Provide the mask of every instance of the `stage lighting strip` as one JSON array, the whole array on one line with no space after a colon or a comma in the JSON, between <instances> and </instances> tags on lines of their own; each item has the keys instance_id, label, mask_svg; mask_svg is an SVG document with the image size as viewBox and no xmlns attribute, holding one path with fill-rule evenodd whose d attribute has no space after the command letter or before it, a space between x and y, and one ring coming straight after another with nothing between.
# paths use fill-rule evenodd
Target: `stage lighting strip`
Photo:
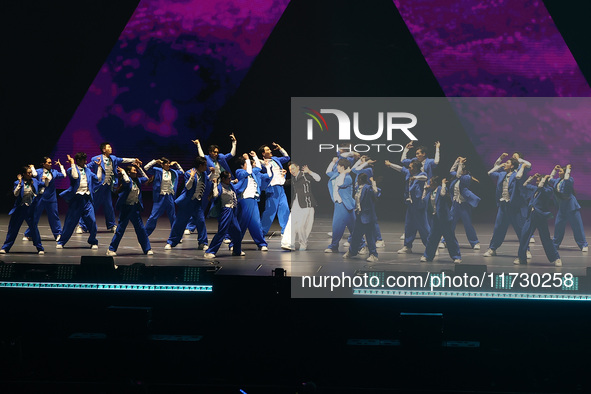
<instances>
[{"instance_id":1,"label":"stage lighting strip","mask_svg":"<svg viewBox=\"0 0 591 394\"><path fill-rule=\"evenodd\" d=\"M381 290L361 288L353 288L353 295L368 296L403 297L446 297L455 298L459 297L466 298L513 299L529 299L552 300L563 300L586 301L591 301L591 295L579 294L555 294L533 293L482 292L452 291L421 291L387 290Z\"/></svg>"},{"instance_id":2,"label":"stage lighting strip","mask_svg":"<svg viewBox=\"0 0 591 394\"><path fill-rule=\"evenodd\" d=\"M213 285L168 285L164 284L156 285L128 284L87 283L66 283L44 282L0 282L0 288L18 288L51 289L63 289L86 290L113 290L136 291L166 291L189 292L213 292Z\"/></svg>"}]
</instances>

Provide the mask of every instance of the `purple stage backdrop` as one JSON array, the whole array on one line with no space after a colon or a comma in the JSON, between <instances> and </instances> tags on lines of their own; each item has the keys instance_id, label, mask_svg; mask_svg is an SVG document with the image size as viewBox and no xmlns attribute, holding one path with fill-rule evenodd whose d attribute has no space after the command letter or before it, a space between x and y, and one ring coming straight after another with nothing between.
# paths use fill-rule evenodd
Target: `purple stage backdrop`
<instances>
[{"instance_id":1,"label":"purple stage backdrop","mask_svg":"<svg viewBox=\"0 0 591 394\"><path fill-rule=\"evenodd\" d=\"M92 84L53 151L52 156L63 160L66 154L83 151L91 155L98 154L98 144L103 141L112 142L116 155L146 160L163 155L184 162L196 154L190 139L206 139L211 133L218 113L236 91L288 4L288 0L241 0L206 1L142 0ZM591 90L542 1L531 0L491 1L467 0L393 0L437 80L447 97L591 97ZM583 100L566 109L548 99L543 108L530 108L527 116L497 118L496 111L511 111L512 101L493 100L489 110L457 108L470 114L463 121L467 135L485 162L492 164L500 152L523 150L534 165L534 171L545 172L555 164L573 163L573 177L590 179L585 170L590 167L584 151L589 123ZM578 197L591 200L591 182L577 182ZM548 118L535 126L528 120L537 114ZM229 148L229 144L220 148L225 152Z\"/></svg>"},{"instance_id":2,"label":"purple stage backdrop","mask_svg":"<svg viewBox=\"0 0 591 394\"><path fill-rule=\"evenodd\" d=\"M142 0L122 32L118 41L95 78L51 155L64 161L67 154L83 151L90 156L100 153L98 145L105 140L112 143L115 155L126 157L137 157L147 160L165 155L180 162L196 155L196 149L189 140L197 138L204 140L210 135L218 112L235 92L288 4L288 0L239 0L207 1ZM67 181L58 186L67 187Z\"/></svg>"}]
</instances>

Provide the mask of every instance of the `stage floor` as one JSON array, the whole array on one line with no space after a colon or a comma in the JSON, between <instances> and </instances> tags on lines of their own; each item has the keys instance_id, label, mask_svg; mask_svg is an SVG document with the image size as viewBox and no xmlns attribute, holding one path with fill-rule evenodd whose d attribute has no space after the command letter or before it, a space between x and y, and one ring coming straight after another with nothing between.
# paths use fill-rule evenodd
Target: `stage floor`
<instances>
[{"instance_id":1,"label":"stage floor","mask_svg":"<svg viewBox=\"0 0 591 394\"><path fill-rule=\"evenodd\" d=\"M403 231L403 222L379 223L386 244L386 248L378 248L379 261L370 264L364 258L342 259L346 248L342 246L346 239L342 239L339 253L323 253L330 242L331 218L316 218L307 251L285 251L280 248L280 231L276 222L273 226L274 234L267 238L269 252L259 251L247 232L243 245L246 256L242 257L231 256L226 244L222 245L215 260L203 258L203 251L197 250L197 234L192 234L184 237L184 242L169 251L164 249L169 232L168 221L163 217L150 238L154 256L147 256L142 253L131 224L127 229L114 260L119 265L129 265L140 262L150 266L218 266L218 275L270 276L274 268L284 268L289 276L351 274L358 270L368 270L406 272L437 272L454 269L454 264L445 249L440 249L440 255L431 263L418 262L425 248L419 240L415 241L412 254L398 254L397 250L404 246L400 237ZM585 276L587 267L591 266L591 257L589 253L583 253L576 245L569 227L559 252L563 263L563 267L554 267L546 258L539 237L535 234L536 242L530 245L533 258L525 265L514 265L513 261L517 255L518 239L511 227L504 243L497 251L498 255L493 257L482 257L492 236L493 223L476 223L475 227L481 244L481 250L474 250L470 248L460 222L457 233L462 255L462 264L486 265L488 272L502 273L517 272L533 273L558 272ZM39 226L46 255L39 256L31 242L21 240L26 226L21 227L20 234L9 254L0 256L0 260L9 263L56 264L78 264L82 255L105 255L113 234L105 230L103 217L99 217L99 250L91 250L87 242L87 234L74 234L64 249L55 249L55 242L49 230L46 220L43 216ZM0 236L5 239L9 217L3 214L0 218ZM217 229L217 221L208 219L209 241ZM588 235L591 229L586 228Z\"/></svg>"}]
</instances>

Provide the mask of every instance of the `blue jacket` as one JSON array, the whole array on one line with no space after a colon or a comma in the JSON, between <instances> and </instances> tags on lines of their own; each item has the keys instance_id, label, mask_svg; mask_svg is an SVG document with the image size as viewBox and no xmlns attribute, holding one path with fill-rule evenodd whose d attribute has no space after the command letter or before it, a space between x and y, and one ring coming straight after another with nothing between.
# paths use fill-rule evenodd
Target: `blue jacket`
<instances>
[{"instance_id":1,"label":"blue jacket","mask_svg":"<svg viewBox=\"0 0 591 394\"><path fill-rule=\"evenodd\" d=\"M34 206L38 202L39 196L39 190L43 183L39 181L35 178L32 178L31 186L35 195L32 202L31 206ZM17 208L21 206L23 202L24 190L24 185L21 185L21 189L19 194L16 198L15 203L13 207L9 213L9 216L13 214ZM24 178L20 181L14 181L14 190L20 184L18 183L24 184Z\"/></svg>"},{"instance_id":2,"label":"blue jacket","mask_svg":"<svg viewBox=\"0 0 591 394\"><path fill-rule=\"evenodd\" d=\"M525 187L531 195L531 200L528 206L528 216L534 212L543 217L547 219L552 218L553 216L550 210L552 203L553 188L548 184L543 187L539 187L532 185L526 185Z\"/></svg>"},{"instance_id":3,"label":"blue jacket","mask_svg":"<svg viewBox=\"0 0 591 394\"><path fill-rule=\"evenodd\" d=\"M116 209L121 210L125 203L132 189L132 183L135 181L128 175L130 182L126 182L121 178L121 187L116 204ZM137 179L140 192L138 198L138 202L142 210L144 208L143 203L141 189L141 185L148 181L148 177L138 177Z\"/></svg>"},{"instance_id":4,"label":"blue jacket","mask_svg":"<svg viewBox=\"0 0 591 394\"><path fill-rule=\"evenodd\" d=\"M422 199L422 195L424 187L425 180L418 180L416 179L409 184L410 179L412 176L407 168L403 167L401 171L405 176L405 190L404 192L405 204L410 205L408 198L410 195L412 202L412 207L417 208L424 208L424 203ZM423 176L427 177L427 174L425 172L421 172L415 176Z\"/></svg>"},{"instance_id":5,"label":"blue jacket","mask_svg":"<svg viewBox=\"0 0 591 394\"><path fill-rule=\"evenodd\" d=\"M279 166L281 168L283 168L283 165L290 161L290 156L272 156L271 159L276 162ZM262 172L263 174L267 174L269 178L268 181L262 179L263 183L261 186L261 190L267 191L266 190L268 187L271 180L275 174L268 174L266 168L263 164L262 168ZM269 194L273 194L268 192L267 192Z\"/></svg>"},{"instance_id":6,"label":"blue jacket","mask_svg":"<svg viewBox=\"0 0 591 394\"><path fill-rule=\"evenodd\" d=\"M348 174L346 174L343 184L338 188L338 192L343 204L347 210L351 210L355 209L355 201L352 195L352 191L353 183L351 176ZM332 171L326 174L330 177L328 184L328 187L331 198L334 203L333 186L336 179L340 174L336 171Z\"/></svg>"},{"instance_id":7,"label":"blue jacket","mask_svg":"<svg viewBox=\"0 0 591 394\"><path fill-rule=\"evenodd\" d=\"M73 178L71 172L72 168L67 169L67 174L70 181L70 185L68 189L64 190L60 195L62 197L69 203L75 196L78 189L80 185L80 172L77 165L75 168L78 173L78 178ZM94 192L100 183L96 175L87 167L85 166L84 171L86 175L91 199L92 200Z\"/></svg>"},{"instance_id":8,"label":"blue jacket","mask_svg":"<svg viewBox=\"0 0 591 394\"><path fill-rule=\"evenodd\" d=\"M375 206L376 200L381 194L381 189L378 188L378 192L376 194L374 191L372 185L365 184L361 190L360 201L360 205L361 211L356 214L360 219L363 224L373 223L377 222L377 216L375 210Z\"/></svg>"},{"instance_id":9,"label":"blue jacket","mask_svg":"<svg viewBox=\"0 0 591 394\"><path fill-rule=\"evenodd\" d=\"M521 207L522 208L527 206L523 191L523 184L527 178L525 172L521 179L516 179L517 171L515 171L510 175L508 189L510 196L510 205L517 208ZM503 183L507 173L506 171L499 171L489 174L495 180L496 184L495 198L496 200L497 206L500 206L500 200L502 196L503 188Z\"/></svg>"},{"instance_id":10,"label":"blue jacket","mask_svg":"<svg viewBox=\"0 0 591 394\"><path fill-rule=\"evenodd\" d=\"M451 203L451 196L448 189L446 187L446 194L442 196L441 194L442 186L438 186L435 190L435 205L436 211L435 215L439 221L449 221L453 220L453 216L450 209ZM425 196L423 201L426 206L428 215L432 215L431 197L433 192L431 189Z\"/></svg>"},{"instance_id":11,"label":"blue jacket","mask_svg":"<svg viewBox=\"0 0 591 394\"><path fill-rule=\"evenodd\" d=\"M91 169L92 172L96 174L98 169L98 165L97 165L96 161L100 159L101 161L101 166L104 174L106 174L105 165L102 154L100 154L91 158L90 162L87 164L87 168ZM122 165L123 159L110 154L110 159L112 160L113 164L112 163L113 169L113 182L114 184L117 177L117 167L120 167Z\"/></svg>"},{"instance_id":12,"label":"blue jacket","mask_svg":"<svg viewBox=\"0 0 591 394\"><path fill-rule=\"evenodd\" d=\"M260 197L261 192L269 183L271 179L268 174L262 173L261 168L253 167L252 170L252 174L257 184L257 195ZM245 190L248 185L248 181L249 175L247 171L239 168L236 172L236 177L238 181L235 186L236 193L240 197ZM260 198L256 198L256 202L260 200Z\"/></svg>"},{"instance_id":13,"label":"blue jacket","mask_svg":"<svg viewBox=\"0 0 591 394\"><path fill-rule=\"evenodd\" d=\"M467 203L473 207L477 207L481 199L470 190L469 189L472 179L470 175L464 175L459 178L455 178L450 184L449 189L451 199L453 196L456 184L459 182L460 195L465 199ZM454 176L457 174L453 171L450 175Z\"/></svg>"},{"instance_id":14,"label":"blue jacket","mask_svg":"<svg viewBox=\"0 0 591 394\"><path fill-rule=\"evenodd\" d=\"M153 184L152 185L154 201L160 196L163 174L163 169L159 167L153 167L155 166L149 168L146 172L149 176L154 176ZM174 193L175 195L177 190L178 184L178 179L183 176L183 171L174 169L170 169L173 186Z\"/></svg>"},{"instance_id":15,"label":"blue jacket","mask_svg":"<svg viewBox=\"0 0 591 394\"><path fill-rule=\"evenodd\" d=\"M186 185L181 194L175 201L176 204L180 206L184 206L190 203L193 195L194 195L198 183L197 180L197 174L196 174L191 188L187 190ZM201 199L202 205L205 207L208 201L208 197L212 191L213 183L208 179L207 175L204 171L201 175L204 177L205 188ZM190 177L190 170L185 172L185 184L189 181Z\"/></svg>"},{"instance_id":16,"label":"blue jacket","mask_svg":"<svg viewBox=\"0 0 591 394\"><path fill-rule=\"evenodd\" d=\"M64 178L64 176L61 172L54 169L49 170L52 176L52 180L49 182L48 186L44 186L44 183L42 180L43 175L45 170L42 168L36 170L37 174L36 178L40 183L40 187L42 188L44 187L44 191L40 198L41 198L45 201L56 202L57 200L55 181L58 179Z\"/></svg>"},{"instance_id":17,"label":"blue jacket","mask_svg":"<svg viewBox=\"0 0 591 394\"><path fill-rule=\"evenodd\" d=\"M550 179L548 183L552 188L554 192L554 200L559 210L567 212L578 210L581 208L574 194L574 180L571 176L570 178L561 182L563 179L560 178Z\"/></svg>"},{"instance_id":18,"label":"blue jacket","mask_svg":"<svg viewBox=\"0 0 591 394\"><path fill-rule=\"evenodd\" d=\"M433 172L437 166L437 165L434 160L435 159L426 158L423 164L423 168L424 170L423 172L427 174L428 179L431 179L433 175ZM409 167L412 161L418 161L417 157L413 157L415 158L402 160L402 165L406 167Z\"/></svg>"}]
</instances>

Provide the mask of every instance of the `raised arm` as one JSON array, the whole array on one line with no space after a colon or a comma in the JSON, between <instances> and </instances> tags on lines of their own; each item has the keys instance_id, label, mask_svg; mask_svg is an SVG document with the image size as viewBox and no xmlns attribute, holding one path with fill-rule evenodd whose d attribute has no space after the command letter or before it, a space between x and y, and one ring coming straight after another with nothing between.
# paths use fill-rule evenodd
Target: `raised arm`
<instances>
[{"instance_id":1,"label":"raised arm","mask_svg":"<svg viewBox=\"0 0 591 394\"><path fill-rule=\"evenodd\" d=\"M205 157L204 153L201 146L199 139L195 139L197 140L190 140L196 145L198 152L199 156L201 157Z\"/></svg>"},{"instance_id":2,"label":"raised arm","mask_svg":"<svg viewBox=\"0 0 591 394\"><path fill-rule=\"evenodd\" d=\"M230 153L230 157L234 157L236 155L237 141L233 133L231 133L230 136L232 143L231 151Z\"/></svg>"},{"instance_id":3,"label":"raised arm","mask_svg":"<svg viewBox=\"0 0 591 394\"><path fill-rule=\"evenodd\" d=\"M333 172L333 168L334 166L338 161L339 160L338 157L334 157L330 163L329 164L326 170L326 174L328 175Z\"/></svg>"},{"instance_id":4,"label":"raised arm","mask_svg":"<svg viewBox=\"0 0 591 394\"><path fill-rule=\"evenodd\" d=\"M316 182L319 182L321 179L320 175L310 170L308 166L306 165L305 164L302 168L302 171L307 174L311 176Z\"/></svg>"},{"instance_id":5,"label":"raised arm","mask_svg":"<svg viewBox=\"0 0 591 394\"><path fill-rule=\"evenodd\" d=\"M440 143L438 140L435 144L435 148L436 148L434 160L435 165L438 165L440 160Z\"/></svg>"},{"instance_id":6,"label":"raised arm","mask_svg":"<svg viewBox=\"0 0 591 394\"><path fill-rule=\"evenodd\" d=\"M385 160L385 165L399 172L401 172L403 167L390 162L389 160Z\"/></svg>"}]
</instances>

